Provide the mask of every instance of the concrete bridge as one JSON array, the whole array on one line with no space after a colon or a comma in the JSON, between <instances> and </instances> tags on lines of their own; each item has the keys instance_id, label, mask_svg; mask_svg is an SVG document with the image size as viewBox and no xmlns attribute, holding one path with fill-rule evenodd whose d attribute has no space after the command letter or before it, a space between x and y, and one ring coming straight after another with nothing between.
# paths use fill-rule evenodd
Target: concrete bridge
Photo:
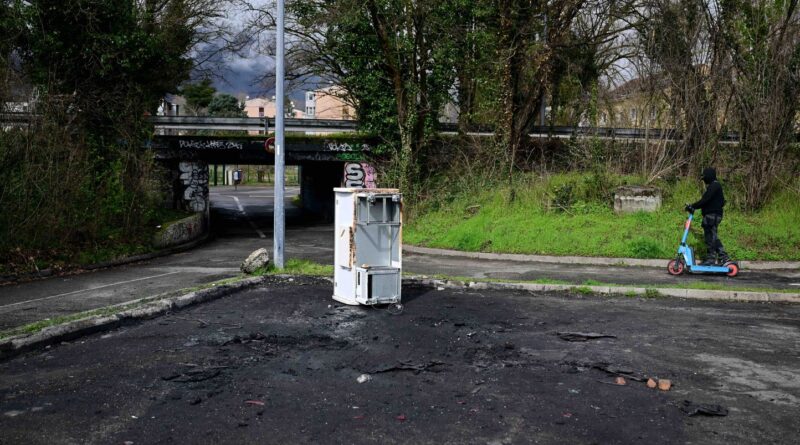
<instances>
[{"instance_id":1,"label":"concrete bridge","mask_svg":"<svg viewBox=\"0 0 800 445\"><path fill-rule=\"evenodd\" d=\"M154 151L157 160L165 169L172 193L168 200L175 206L199 212L208 211L209 165L274 165L274 146L267 143L270 135L238 136L206 136L190 135L156 135L149 144ZM286 165L298 165L303 210L310 214L328 219L332 218L334 201L332 188L342 186L367 187L375 180L375 170L371 161L376 158L375 148L379 141L375 138L357 134L309 135L289 133L286 137Z\"/></svg>"}]
</instances>

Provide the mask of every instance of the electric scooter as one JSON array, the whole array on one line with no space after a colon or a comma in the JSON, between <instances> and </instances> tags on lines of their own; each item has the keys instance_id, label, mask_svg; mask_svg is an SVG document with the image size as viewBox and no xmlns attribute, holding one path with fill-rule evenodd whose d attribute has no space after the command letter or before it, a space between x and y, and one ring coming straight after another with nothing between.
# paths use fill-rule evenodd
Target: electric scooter
<instances>
[{"instance_id":1,"label":"electric scooter","mask_svg":"<svg viewBox=\"0 0 800 445\"><path fill-rule=\"evenodd\" d=\"M722 265L703 265L695 264L695 259L692 248L686 244L694 214L690 211L688 218L685 224L685 228L681 242L678 250L677 257L669 262L667 267L670 274L675 276L683 274L687 270L691 273L725 274L730 277L734 277L738 275L739 271L739 265L735 262L729 261Z\"/></svg>"}]
</instances>

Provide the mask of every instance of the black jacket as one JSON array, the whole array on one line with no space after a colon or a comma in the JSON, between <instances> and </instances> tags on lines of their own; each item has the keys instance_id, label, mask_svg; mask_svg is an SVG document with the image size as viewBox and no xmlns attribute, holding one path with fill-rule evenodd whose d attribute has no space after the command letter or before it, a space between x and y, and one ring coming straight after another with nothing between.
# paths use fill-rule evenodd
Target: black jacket
<instances>
[{"instance_id":1,"label":"black jacket","mask_svg":"<svg viewBox=\"0 0 800 445\"><path fill-rule=\"evenodd\" d=\"M712 168L706 168L703 172L702 179L707 185L706 190L699 201L690 205L694 208L702 210L702 215L711 215L709 214L723 215L723 208L725 204L725 200L722 188L716 177L716 171Z\"/></svg>"}]
</instances>

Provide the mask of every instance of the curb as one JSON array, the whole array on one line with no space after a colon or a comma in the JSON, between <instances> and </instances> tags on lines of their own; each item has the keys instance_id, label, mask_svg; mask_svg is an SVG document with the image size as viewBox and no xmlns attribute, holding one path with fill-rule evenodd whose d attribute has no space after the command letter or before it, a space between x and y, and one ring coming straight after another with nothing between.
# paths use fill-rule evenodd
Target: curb
<instances>
[{"instance_id":1,"label":"curb","mask_svg":"<svg viewBox=\"0 0 800 445\"><path fill-rule=\"evenodd\" d=\"M431 279L423 277L410 277L402 279L404 282L415 283L429 286L456 289L518 290L533 291L574 291L578 289L588 289L594 293L608 295L621 295L628 294L643 296L656 292L661 296L699 300L751 302L786 303L800 303L800 293L755 292L669 288L626 287L608 286L587 286L563 284L513 283L460 281Z\"/></svg>"},{"instance_id":2,"label":"curb","mask_svg":"<svg viewBox=\"0 0 800 445\"><path fill-rule=\"evenodd\" d=\"M146 301L142 306L129 309L110 315L97 315L44 328L39 332L14 336L0 341L0 361L4 360L41 347L75 339L90 334L111 329L138 321L153 318L193 305L218 299L248 288L262 284L272 277L289 278L295 275L281 275L246 278L237 282L204 289L170 297L149 297L117 304L105 308L120 307ZM578 289L587 289L596 294L615 295L630 294L640 296L645 296L655 291L661 296L700 300L748 302L783 303L800 303L800 293L748 292L665 288L595 286L584 286L560 284L482 282L433 279L422 276L415 276L402 278L403 284L419 284L437 289L512 290L521 290L530 292L571 291ZM328 281L333 281L326 277L316 277Z\"/></svg>"},{"instance_id":3,"label":"curb","mask_svg":"<svg viewBox=\"0 0 800 445\"><path fill-rule=\"evenodd\" d=\"M119 266L148 260L181 252L192 249L208 241L211 237L211 233L207 232L206 234L194 240L178 245L152 252L130 256L104 262L80 266L73 270L64 272L66 274L79 274L83 272ZM40 271L19 276L0 276L0 286L6 284L31 281L51 277L58 274L54 273L53 269L49 268Z\"/></svg>"},{"instance_id":4,"label":"curb","mask_svg":"<svg viewBox=\"0 0 800 445\"><path fill-rule=\"evenodd\" d=\"M137 255L81 267L84 270L93 270L119 266L161 257L191 249L206 242L211 236L210 231L195 240L154 252Z\"/></svg>"},{"instance_id":5,"label":"curb","mask_svg":"<svg viewBox=\"0 0 800 445\"><path fill-rule=\"evenodd\" d=\"M403 250L410 253L432 255L455 257L478 259L561 264L574 264L607 266L611 265L618 266L628 266L665 268L669 259L646 259L598 257L563 256L516 254L502 253L472 252L404 245ZM800 270L800 261L738 261L741 269L756 270L778 270L791 269Z\"/></svg>"},{"instance_id":6,"label":"curb","mask_svg":"<svg viewBox=\"0 0 800 445\"><path fill-rule=\"evenodd\" d=\"M171 297L167 297L147 302L142 306L129 309L110 315L97 315L57 325L47 327L38 332L31 334L24 334L8 338L0 341L0 361L40 347L71 340L89 334L111 329L137 321L156 317L188 306L218 299L244 289L261 284L268 278L263 276L244 279L234 283L222 285ZM124 306L152 299L151 297L112 305L107 308Z\"/></svg>"}]
</instances>

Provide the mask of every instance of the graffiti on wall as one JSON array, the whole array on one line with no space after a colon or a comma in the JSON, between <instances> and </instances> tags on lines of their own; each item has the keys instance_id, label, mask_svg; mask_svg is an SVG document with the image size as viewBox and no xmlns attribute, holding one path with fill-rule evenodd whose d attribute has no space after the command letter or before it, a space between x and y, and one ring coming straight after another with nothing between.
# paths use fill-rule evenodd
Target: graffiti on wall
<instances>
[{"instance_id":1,"label":"graffiti on wall","mask_svg":"<svg viewBox=\"0 0 800 445\"><path fill-rule=\"evenodd\" d=\"M351 144L347 142L327 141L325 145L327 151L336 152L369 152L371 149L370 145L364 143L360 144L356 143Z\"/></svg>"},{"instance_id":2,"label":"graffiti on wall","mask_svg":"<svg viewBox=\"0 0 800 445\"><path fill-rule=\"evenodd\" d=\"M182 149L205 150L243 150L243 144L240 142L224 140L179 140L179 147Z\"/></svg>"},{"instance_id":3,"label":"graffiti on wall","mask_svg":"<svg viewBox=\"0 0 800 445\"><path fill-rule=\"evenodd\" d=\"M195 161L191 162L179 162L180 180L184 187L183 194L183 198L188 209L195 212L205 212L208 206L208 198L209 192L208 187L209 179L207 163Z\"/></svg>"},{"instance_id":4,"label":"graffiti on wall","mask_svg":"<svg viewBox=\"0 0 800 445\"><path fill-rule=\"evenodd\" d=\"M375 168L371 165L367 163L346 163L344 170L344 186L348 188L377 188L377 174Z\"/></svg>"},{"instance_id":5,"label":"graffiti on wall","mask_svg":"<svg viewBox=\"0 0 800 445\"><path fill-rule=\"evenodd\" d=\"M347 161L356 162L364 159L363 154L358 152L342 152L336 154L336 158L343 161Z\"/></svg>"}]
</instances>

